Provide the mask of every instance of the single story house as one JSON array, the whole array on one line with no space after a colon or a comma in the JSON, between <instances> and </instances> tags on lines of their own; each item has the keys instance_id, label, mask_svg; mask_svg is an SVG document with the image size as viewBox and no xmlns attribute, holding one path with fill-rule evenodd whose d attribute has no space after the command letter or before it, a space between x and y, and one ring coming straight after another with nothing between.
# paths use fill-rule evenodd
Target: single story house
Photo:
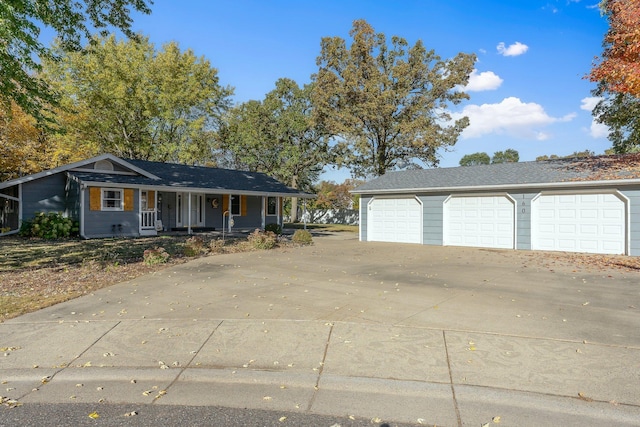
<instances>
[{"instance_id":1,"label":"single story house","mask_svg":"<svg viewBox=\"0 0 640 427\"><path fill-rule=\"evenodd\" d=\"M577 159L570 159L389 172L355 189L353 193L360 195L360 241L400 242L430 245L444 245L527 250L540 250L613 254L640 255L640 154L621 156L605 156Z\"/></svg>"},{"instance_id":2,"label":"single story house","mask_svg":"<svg viewBox=\"0 0 640 427\"><path fill-rule=\"evenodd\" d=\"M9 234L18 232L22 221L32 218L39 212L59 212L79 222L80 235L85 238L152 235L171 230L184 230L190 233L194 230L231 230L263 228L270 223L282 224L283 197L309 198L314 196L289 187L262 173L138 160L121 159L108 153L93 158L0 183L0 234Z\"/></svg>"}]
</instances>

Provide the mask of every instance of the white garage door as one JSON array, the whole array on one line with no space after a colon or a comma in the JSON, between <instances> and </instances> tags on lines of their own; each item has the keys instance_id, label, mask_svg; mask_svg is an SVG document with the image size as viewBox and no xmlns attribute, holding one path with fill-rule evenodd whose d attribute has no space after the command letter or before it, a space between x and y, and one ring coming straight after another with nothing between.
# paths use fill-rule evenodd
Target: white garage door
<instances>
[{"instance_id":1,"label":"white garage door","mask_svg":"<svg viewBox=\"0 0 640 427\"><path fill-rule=\"evenodd\" d=\"M414 198L375 198L368 204L367 241L397 242L408 243L422 243L422 207L419 201Z\"/></svg>"},{"instance_id":2,"label":"white garage door","mask_svg":"<svg viewBox=\"0 0 640 427\"><path fill-rule=\"evenodd\" d=\"M514 249L514 203L505 196L481 196L477 197L451 197L444 204L444 245L501 248Z\"/></svg>"},{"instance_id":3,"label":"white garage door","mask_svg":"<svg viewBox=\"0 0 640 427\"><path fill-rule=\"evenodd\" d=\"M532 201L532 249L545 250L610 254L624 254L626 245L625 208L625 202L613 194L573 194L569 195L542 195Z\"/></svg>"}]
</instances>

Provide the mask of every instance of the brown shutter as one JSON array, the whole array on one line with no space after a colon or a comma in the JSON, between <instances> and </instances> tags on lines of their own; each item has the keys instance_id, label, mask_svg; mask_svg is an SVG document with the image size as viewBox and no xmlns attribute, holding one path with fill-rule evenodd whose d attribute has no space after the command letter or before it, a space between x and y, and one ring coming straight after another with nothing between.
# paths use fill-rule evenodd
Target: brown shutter
<instances>
[{"instance_id":1,"label":"brown shutter","mask_svg":"<svg viewBox=\"0 0 640 427\"><path fill-rule=\"evenodd\" d=\"M280 217L283 216L283 206L284 198L282 197L278 197L279 203L279 208L278 212L275 213Z\"/></svg>"},{"instance_id":2,"label":"brown shutter","mask_svg":"<svg viewBox=\"0 0 640 427\"><path fill-rule=\"evenodd\" d=\"M134 193L133 189L124 189L124 210L127 211L133 211L134 207Z\"/></svg>"},{"instance_id":3,"label":"brown shutter","mask_svg":"<svg viewBox=\"0 0 640 427\"><path fill-rule=\"evenodd\" d=\"M247 214L247 205L246 200L247 202L247 196L243 195L242 197L241 195L241 201L240 205L241 209L241 216L246 216Z\"/></svg>"},{"instance_id":4,"label":"brown shutter","mask_svg":"<svg viewBox=\"0 0 640 427\"><path fill-rule=\"evenodd\" d=\"M147 205L148 209L153 210L156 208L155 203L155 191L147 191Z\"/></svg>"},{"instance_id":5,"label":"brown shutter","mask_svg":"<svg viewBox=\"0 0 640 427\"><path fill-rule=\"evenodd\" d=\"M89 188L90 200L90 210L94 211L95 210L101 210L101 189L97 187L91 187Z\"/></svg>"},{"instance_id":6,"label":"brown shutter","mask_svg":"<svg viewBox=\"0 0 640 427\"><path fill-rule=\"evenodd\" d=\"M223 214L229 210L229 198L232 196L228 195L223 195L222 198L222 210Z\"/></svg>"}]
</instances>

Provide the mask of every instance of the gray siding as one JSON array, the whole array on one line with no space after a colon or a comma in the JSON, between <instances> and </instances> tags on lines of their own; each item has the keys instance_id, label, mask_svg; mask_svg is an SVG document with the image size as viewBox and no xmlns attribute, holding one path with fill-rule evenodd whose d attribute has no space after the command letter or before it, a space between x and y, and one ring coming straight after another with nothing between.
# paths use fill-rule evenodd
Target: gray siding
<instances>
[{"instance_id":1,"label":"gray siding","mask_svg":"<svg viewBox=\"0 0 640 427\"><path fill-rule=\"evenodd\" d=\"M360 201L360 237L361 241L367 241L368 213L368 205L372 198L373 197L362 195Z\"/></svg>"},{"instance_id":2,"label":"gray siding","mask_svg":"<svg viewBox=\"0 0 640 427\"><path fill-rule=\"evenodd\" d=\"M423 244L428 245L443 245L443 204L447 197L447 195L426 196L424 195L419 197L423 205Z\"/></svg>"},{"instance_id":3,"label":"gray siding","mask_svg":"<svg viewBox=\"0 0 640 427\"><path fill-rule=\"evenodd\" d=\"M205 209L205 227L211 228L215 228L217 230L222 230L223 224L223 214L222 205L223 195L219 194L207 194L205 200L206 198ZM212 198L218 198L218 207L214 208L211 203Z\"/></svg>"},{"instance_id":4,"label":"gray siding","mask_svg":"<svg viewBox=\"0 0 640 427\"><path fill-rule=\"evenodd\" d=\"M44 177L30 182L22 183L22 219L27 220L33 218L37 212L59 212L67 215L67 207L65 190L66 184L66 176L62 173Z\"/></svg>"},{"instance_id":5,"label":"gray siding","mask_svg":"<svg viewBox=\"0 0 640 427\"><path fill-rule=\"evenodd\" d=\"M630 222L629 220L630 251L629 255L636 256L640 256L640 189L635 189L622 191L622 192L629 200Z\"/></svg>"},{"instance_id":6,"label":"gray siding","mask_svg":"<svg viewBox=\"0 0 640 427\"><path fill-rule=\"evenodd\" d=\"M262 196L247 196L246 199L247 204L246 211L246 216L234 216L234 224L233 228L238 229L261 228L262 222L261 216L262 202Z\"/></svg>"},{"instance_id":7,"label":"gray siding","mask_svg":"<svg viewBox=\"0 0 640 427\"><path fill-rule=\"evenodd\" d=\"M509 193L509 196L515 200L516 206L515 231L516 229L516 249L521 250L530 250L532 245L531 232L531 201L539 192L533 192L531 193Z\"/></svg>"},{"instance_id":8,"label":"gray siding","mask_svg":"<svg viewBox=\"0 0 640 427\"><path fill-rule=\"evenodd\" d=\"M134 206L132 211L112 211L90 210L90 205L89 186L84 190L84 216L83 220L84 232L84 237L90 238L109 237L131 237L139 235L139 208L140 210L139 192L134 189Z\"/></svg>"},{"instance_id":9,"label":"gray siding","mask_svg":"<svg viewBox=\"0 0 640 427\"><path fill-rule=\"evenodd\" d=\"M66 211L68 216L76 220L80 219L80 185L74 179L67 178L66 189L65 187L66 203Z\"/></svg>"}]
</instances>

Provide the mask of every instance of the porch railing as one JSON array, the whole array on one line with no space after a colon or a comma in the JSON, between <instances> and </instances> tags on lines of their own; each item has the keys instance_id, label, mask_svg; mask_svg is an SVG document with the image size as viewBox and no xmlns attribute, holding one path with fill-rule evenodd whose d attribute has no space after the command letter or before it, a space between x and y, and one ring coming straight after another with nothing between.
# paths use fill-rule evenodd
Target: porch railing
<instances>
[{"instance_id":1,"label":"porch railing","mask_svg":"<svg viewBox=\"0 0 640 427\"><path fill-rule=\"evenodd\" d=\"M154 210L149 210L145 211L141 211L141 229L155 229L156 221L156 211Z\"/></svg>"}]
</instances>

